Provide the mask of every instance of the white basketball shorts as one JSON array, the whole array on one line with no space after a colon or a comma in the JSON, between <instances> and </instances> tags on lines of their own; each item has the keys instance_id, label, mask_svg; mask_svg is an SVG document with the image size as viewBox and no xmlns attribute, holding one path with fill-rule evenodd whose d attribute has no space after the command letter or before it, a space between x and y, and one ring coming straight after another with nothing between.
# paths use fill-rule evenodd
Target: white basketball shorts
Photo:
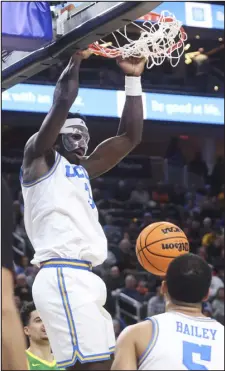
<instances>
[{"instance_id":1,"label":"white basketball shorts","mask_svg":"<svg viewBox=\"0 0 225 371\"><path fill-rule=\"evenodd\" d=\"M36 277L32 289L34 302L37 309L44 324L58 368L66 368L75 364L77 360L82 363L101 361L110 359L110 355L114 352L115 344L115 339L113 325L111 316L103 307L106 300L106 286L102 279L96 275L91 270L91 264L85 261L62 259L53 259L44 263Z\"/></svg>"}]
</instances>

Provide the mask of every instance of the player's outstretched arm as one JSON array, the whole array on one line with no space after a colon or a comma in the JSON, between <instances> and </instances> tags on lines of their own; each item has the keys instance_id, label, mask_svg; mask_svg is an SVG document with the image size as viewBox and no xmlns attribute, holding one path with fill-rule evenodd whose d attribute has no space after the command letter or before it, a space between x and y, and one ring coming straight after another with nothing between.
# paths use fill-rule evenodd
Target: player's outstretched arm
<instances>
[{"instance_id":1,"label":"player's outstretched arm","mask_svg":"<svg viewBox=\"0 0 225 371\"><path fill-rule=\"evenodd\" d=\"M25 354L25 339L19 315L15 304L14 295L13 268L13 253L12 246L13 238L12 240L13 225L12 202L12 198L8 187L4 179L2 179L1 189L2 207L2 231L1 236L2 262L2 342L2 370L26 370L27 366Z\"/></svg>"},{"instance_id":2,"label":"player's outstretched arm","mask_svg":"<svg viewBox=\"0 0 225 371\"><path fill-rule=\"evenodd\" d=\"M92 52L86 51L79 51L72 56L69 63L60 76L57 82L54 93L52 106L41 126L38 133L31 138L27 143L25 150L26 155L33 159L43 155L52 148L63 125L68 115L68 113L78 94L79 82L79 72L81 61L89 57Z\"/></svg>"},{"instance_id":3,"label":"player's outstretched arm","mask_svg":"<svg viewBox=\"0 0 225 371\"><path fill-rule=\"evenodd\" d=\"M130 58L126 60L119 59L117 62L120 67L124 72L126 76L125 80L126 82L126 99L118 131L116 136L106 140L99 145L89 157L82 161L82 165L86 168L91 178L96 177L106 172L112 168L118 163L139 144L142 138L143 124L143 109L142 100L141 77L145 64L145 59Z\"/></svg>"},{"instance_id":4,"label":"player's outstretched arm","mask_svg":"<svg viewBox=\"0 0 225 371\"><path fill-rule=\"evenodd\" d=\"M26 349L24 336L21 322L15 303L13 295L13 276L11 271L3 267L2 270L2 364L3 370L27 370L27 364L25 354L25 349Z\"/></svg>"}]
</instances>

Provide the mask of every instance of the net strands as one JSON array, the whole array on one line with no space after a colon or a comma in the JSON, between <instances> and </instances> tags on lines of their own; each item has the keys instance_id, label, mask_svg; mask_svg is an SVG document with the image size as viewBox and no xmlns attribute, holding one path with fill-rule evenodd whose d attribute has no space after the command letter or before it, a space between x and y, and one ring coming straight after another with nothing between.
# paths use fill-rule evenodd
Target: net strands
<instances>
[{"instance_id":1,"label":"net strands","mask_svg":"<svg viewBox=\"0 0 225 371\"><path fill-rule=\"evenodd\" d=\"M168 59L172 67L176 67L184 51L184 43L187 39L187 35L182 28L182 23L178 20L177 20L173 14L167 11L163 11L160 15L155 13L150 13L150 20L145 21L141 26L133 21L130 25L133 25L140 30L140 35L137 40L131 39L128 35L128 27L129 25L125 26L123 31L117 30L112 33L116 46L109 42L108 43L102 39L95 43L89 46L89 48L94 54L103 56L109 58L114 58L121 56L123 59L131 57L139 58L144 57L147 59L147 68L149 69L156 65L160 65L167 59ZM122 47L118 40L119 35L125 39L125 43Z\"/></svg>"}]
</instances>

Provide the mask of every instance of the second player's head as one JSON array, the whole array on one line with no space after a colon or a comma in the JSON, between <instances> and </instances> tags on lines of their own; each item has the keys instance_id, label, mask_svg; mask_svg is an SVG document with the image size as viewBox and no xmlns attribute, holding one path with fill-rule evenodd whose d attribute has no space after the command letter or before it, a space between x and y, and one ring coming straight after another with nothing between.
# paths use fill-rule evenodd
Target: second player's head
<instances>
[{"instance_id":1,"label":"second player's head","mask_svg":"<svg viewBox=\"0 0 225 371\"><path fill-rule=\"evenodd\" d=\"M48 339L43 323L33 302L32 302L25 305L24 306L21 311L21 316L24 328L24 332L25 334L28 338L30 343L42 344L48 342Z\"/></svg>"},{"instance_id":2,"label":"second player's head","mask_svg":"<svg viewBox=\"0 0 225 371\"><path fill-rule=\"evenodd\" d=\"M169 266L167 272L165 280L162 284L162 292L165 294L168 301L176 305L191 306L195 307L195 306L200 304L207 299L208 294L212 276L211 269L207 263L207 262L198 256L193 254L185 254L174 259Z\"/></svg>"},{"instance_id":3,"label":"second player's head","mask_svg":"<svg viewBox=\"0 0 225 371\"><path fill-rule=\"evenodd\" d=\"M88 129L86 125L86 118L79 114L71 114L69 113L68 117L60 131L60 133L57 139L56 145L56 149L63 155L71 155L76 156L78 160L82 158L86 153L88 149L88 143L90 139Z\"/></svg>"}]
</instances>

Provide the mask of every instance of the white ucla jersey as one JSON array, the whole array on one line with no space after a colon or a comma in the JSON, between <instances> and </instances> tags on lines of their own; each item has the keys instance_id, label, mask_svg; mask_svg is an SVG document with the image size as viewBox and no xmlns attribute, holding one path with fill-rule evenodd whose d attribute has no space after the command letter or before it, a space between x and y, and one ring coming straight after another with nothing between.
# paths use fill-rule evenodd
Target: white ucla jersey
<instances>
[{"instance_id":1,"label":"white ucla jersey","mask_svg":"<svg viewBox=\"0 0 225 371\"><path fill-rule=\"evenodd\" d=\"M92 196L91 187L87 171L81 166L71 164L62 156L56 152L55 163L48 173L36 181L27 183L23 182L21 174L22 191L24 200L24 219L26 231L35 251L34 259L32 260L32 264L40 265L39 263L53 258L76 259L90 261L93 266L101 264L107 257L107 241L103 230L98 220L98 212Z\"/></svg>"},{"instance_id":2,"label":"white ucla jersey","mask_svg":"<svg viewBox=\"0 0 225 371\"><path fill-rule=\"evenodd\" d=\"M152 320L153 330L152 339L148 347L139 360L139 370L224 370L224 326L211 318L203 317L192 317L176 312L167 312L147 319Z\"/></svg>"}]
</instances>

